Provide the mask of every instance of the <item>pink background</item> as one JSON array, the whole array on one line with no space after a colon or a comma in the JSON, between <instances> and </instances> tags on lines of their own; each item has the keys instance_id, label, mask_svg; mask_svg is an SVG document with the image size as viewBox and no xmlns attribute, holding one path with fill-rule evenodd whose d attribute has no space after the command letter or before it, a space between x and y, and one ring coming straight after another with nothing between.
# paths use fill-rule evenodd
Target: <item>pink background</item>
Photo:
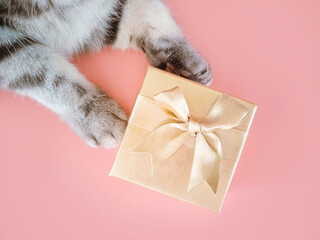
<instances>
[{"instance_id":1,"label":"pink background","mask_svg":"<svg viewBox=\"0 0 320 240\"><path fill-rule=\"evenodd\" d=\"M320 195L319 191L320 173L319 143L320 37L320 2L316 0L200 0L194 1L168 0L167 3L190 40L209 61L216 75L212 88L255 102L259 107L240 161L220 216L208 211L112 177L108 176L118 150L93 149L87 146L56 115L28 98L16 97L13 93L0 91L0 240L22 239L26 240L87 239L269 239L320 239L319 221L320 213ZM131 51L123 52L106 48L100 53L80 57L74 61L89 80L101 86L130 113L146 71L147 61L142 53Z\"/></svg>"}]
</instances>

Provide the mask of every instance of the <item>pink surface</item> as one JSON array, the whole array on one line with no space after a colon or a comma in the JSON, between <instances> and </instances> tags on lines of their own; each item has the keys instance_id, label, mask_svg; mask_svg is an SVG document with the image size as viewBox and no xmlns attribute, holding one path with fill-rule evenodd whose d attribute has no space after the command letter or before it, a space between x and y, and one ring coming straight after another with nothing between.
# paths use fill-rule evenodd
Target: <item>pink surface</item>
<instances>
[{"instance_id":1,"label":"pink surface","mask_svg":"<svg viewBox=\"0 0 320 240\"><path fill-rule=\"evenodd\" d=\"M192 42L210 62L215 74L213 88L255 102L259 107L231 186L220 216L202 209L112 177L108 175L118 150L93 149L85 145L56 115L28 98L15 97L13 93L0 91L0 240L23 239L41 240L72 239L82 240L93 239L257 239L320 239L319 221L320 213L320 195L319 191L320 173L319 143L320 37L320 2L316 0L242 0L215 1L209 0L186 1L182 0L167 1L168 5ZM99 53L74 60L81 71L92 81L103 87L112 96L130 113L146 71L146 59L140 52L128 51L123 53L117 50L106 49Z\"/></svg>"}]
</instances>

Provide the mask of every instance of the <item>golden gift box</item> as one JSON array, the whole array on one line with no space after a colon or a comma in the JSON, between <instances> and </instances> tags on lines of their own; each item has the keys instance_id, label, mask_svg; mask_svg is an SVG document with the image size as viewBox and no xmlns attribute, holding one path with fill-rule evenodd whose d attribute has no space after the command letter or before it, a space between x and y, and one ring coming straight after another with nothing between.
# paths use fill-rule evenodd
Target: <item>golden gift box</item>
<instances>
[{"instance_id":1,"label":"golden gift box","mask_svg":"<svg viewBox=\"0 0 320 240\"><path fill-rule=\"evenodd\" d=\"M114 176L210 210L219 213L232 178L256 110L256 106L246 101L238 99L177 76L155 68L149 67L142 87L129 120L128 126L110 175Z\"/></svg>"}]
</instances>

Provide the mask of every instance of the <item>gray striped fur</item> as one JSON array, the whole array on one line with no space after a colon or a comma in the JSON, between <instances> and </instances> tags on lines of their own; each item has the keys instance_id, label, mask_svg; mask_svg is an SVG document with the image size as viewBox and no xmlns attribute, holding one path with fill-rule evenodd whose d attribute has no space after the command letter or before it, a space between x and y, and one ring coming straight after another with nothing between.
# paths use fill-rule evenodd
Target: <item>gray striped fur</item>
<instances>
[{"instance_id":1,"label":"gray striped fur","mask_svg":"<svg viewBox=\"0 0 320 240\"><path fill-rule=\"evenodd\" d=\"M73 55L88 51L97 51L106 45L122 49L131 48L143 50L151 64L155 66L204 84L211 84L212 74L208 64L187 41L182 32L171 16L165 5L159 0L0 0L0 88L11 90L19 94L31 97L54 111L74 129L82 139L92 146L114 147L122 139L127 122L126 115L119 105L100 88L87 81L67 59Z\"/></svg>"}]
</instances>

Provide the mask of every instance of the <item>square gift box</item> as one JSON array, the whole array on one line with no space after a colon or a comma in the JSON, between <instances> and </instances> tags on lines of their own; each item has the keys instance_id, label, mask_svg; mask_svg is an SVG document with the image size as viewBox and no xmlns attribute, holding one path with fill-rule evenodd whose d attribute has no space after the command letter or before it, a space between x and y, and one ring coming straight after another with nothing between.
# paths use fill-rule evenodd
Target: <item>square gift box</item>
<instances>
[{"instance_id":1,"label":"square gift box","mask_svg":"<svg viewBox=\"0 0 320 240\"><path fill-rule=\"evenodd\" d=\"M215 212L219 212L229 186L247 136L256 108L254 104L227 95L186 79L149 66L144 82L133 109L126 132L110 175L154 190Z\"/></svg>"}]
</instances>

